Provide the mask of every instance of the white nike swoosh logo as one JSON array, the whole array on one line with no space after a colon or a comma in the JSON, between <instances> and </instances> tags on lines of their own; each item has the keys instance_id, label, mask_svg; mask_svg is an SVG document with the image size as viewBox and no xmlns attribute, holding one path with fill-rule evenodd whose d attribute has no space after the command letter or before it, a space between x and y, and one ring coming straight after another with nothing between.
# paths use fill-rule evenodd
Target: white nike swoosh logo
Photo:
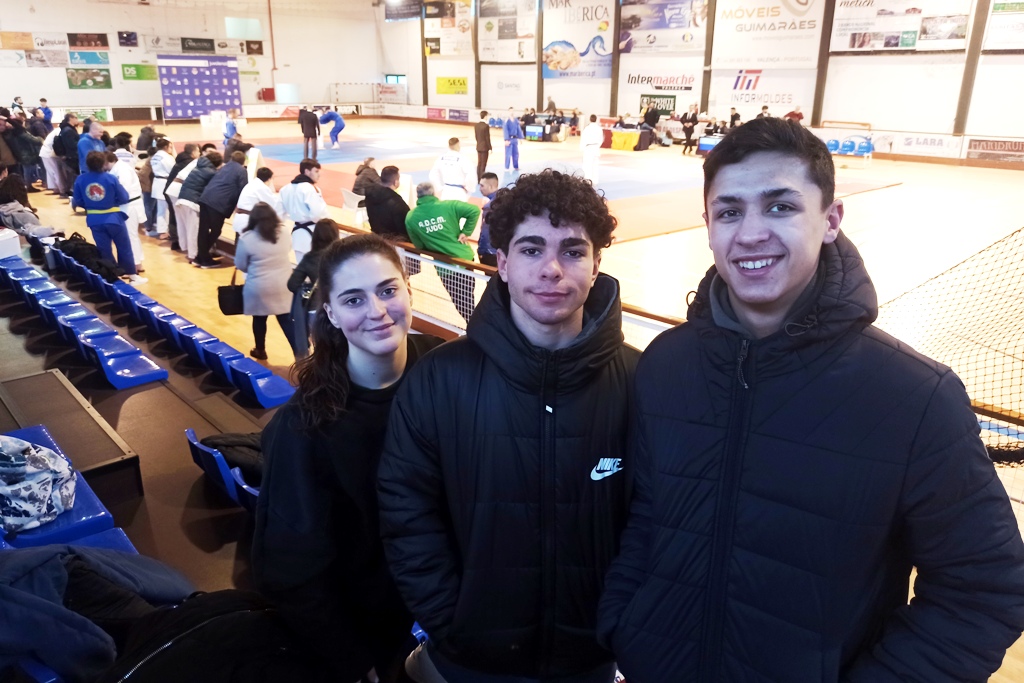
<instances>
[{"instance_id":1,"label":"white nike swoosh logo","mask_svg":"<svg viewBox=\"0 0 1024 683\"><path fill-rule=\"evenodd\" d=\"M613 469L599 472L596 466L592 471L590 476L592 480L597 481L608 477L616 473L621 471L621 468Z\"/></svg>"}]
</instances>

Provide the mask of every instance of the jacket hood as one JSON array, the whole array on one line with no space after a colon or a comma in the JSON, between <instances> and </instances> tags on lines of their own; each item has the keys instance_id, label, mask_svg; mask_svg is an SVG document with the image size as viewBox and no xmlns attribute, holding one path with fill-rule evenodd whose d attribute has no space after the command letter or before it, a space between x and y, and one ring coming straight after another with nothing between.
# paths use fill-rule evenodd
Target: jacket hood
<instances>
[{"instance_id":1,"label":"jacket hood","mask_svg":"<svg viewBox=\"0 0 1024 683\"><path fill-rule=\"evenodd\" d=\"M869 325L876 319L878 311L877 295L859 252L841 230L833 244L823 246L821 252L821 265L824 271L819 295L802 310L795 313L782 329L764 340L785 339L784 346L794 348L825 339L837 337L855 325ZM718 271L712 265L699 285L696 295L688 308L687 319L698 324L713 324L710 300L712 282Z\"/></svg>"},{"instance_id":2,"label":"jacket hood","mask_svg":"<svg viewBox=\"0 0 1024 683\"><path fill-rule=\"evenodd\" d=\"M292 180L290 184L295 184L308 183L313 184L313 180L304 174L300 173Z\"/></svg>"},{"instance_id":3,"label":"jacket hood","mask_svg":"<svg viewBox=\"0 0 1024 683\"><path fill-rule=\"evenodd\" d=\"M366 188L365 203L367 207L372 206L383 205L389 202L393 196L398 197L399 195L389 187L381 185L372 185Z\"/></svg>"},{"instance_id":4,"label":"jacket hood","mask_svg":"<svg viewBox=\"0 0 1024 683\"><path fill-rule=\"evenodd\" d=\"M208 157L202 156L198 158L196 169L204 169L212 171L217 171L213 164Z\"/></svg>"},{"instance_id":5,"label":"jacket hood","mask_svg":"<svg viewBox=\"0 0 1024 683\"><path fill-rule=\"evenodd\" d=\"M569 393L588 383L593 375L613 359L623 345L621 305L618 280L600 273L584 306L584 328L570 346L556 351L551 351L533 346L511 320L509 287L497 276L492 277L467 326L467 335L499 369L508 382L529 393L537 393L546 388L557 394Z\"/></svg>"}]
</instances>

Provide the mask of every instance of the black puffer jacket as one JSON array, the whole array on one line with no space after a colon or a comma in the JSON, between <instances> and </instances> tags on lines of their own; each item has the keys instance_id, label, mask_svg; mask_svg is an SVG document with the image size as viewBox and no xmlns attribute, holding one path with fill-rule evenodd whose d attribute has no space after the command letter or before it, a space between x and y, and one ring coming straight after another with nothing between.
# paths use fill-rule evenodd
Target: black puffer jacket
<instances>
[{"instance_id":1,"label":"black puffer jacket","mask_svg":"<svg viewBox=\"0 0 1024 683\"><path fill-rule=\"evenodd\" d=\"M875 292L856 247L842 234L822 250L823 268L817 299L776 334L754 342L714 324L708 300L714 268L701 284L685 324L661 335L647 348L636 373L637 449L634 462L635 492L621 554L610 571L600 613L602 640L615 650L619 667L630 683L702 682L868 683L986 681L1024 625L1024 547L1006 493L979 438L979 428L960 380L952 371L871 326L877 312ZM906 605L911 566L918 568L913 604Z\"/></svg>"},{"instance_id":2,"label":"black puffer jacket","mask_svg":"<svg viewBox=\"0 0 1024 683\"><path fill-rule=\"evenodd\" d=\"M179 195L179 199L193 202L198 204L201 196L206 187L215 175L217 169L207 156L201 156L198 160L196 167L190 172L183 182Z\"/></svg>"},{"instance_id":3,"label":"black puffer jacket","mask_svg":"<svg viewBox=\"0 0 1024 683\"><path fill-rule=\"evenodd\" d=\"M400 389L395 402L379 475L381 530L390 567L403 597L442 655L457 664L477 671L534 677L562 675L590 670L613 659L595 640L596 605L625 520L626 479L615 460L624 460L630 386L638 352L623 344L618 282L602 274L591 291L583 333L571 346L552 353L529 344L510 319L508 286L492 278L463 338L439 347L417 365Z\"/></svg>"}]
</instances>

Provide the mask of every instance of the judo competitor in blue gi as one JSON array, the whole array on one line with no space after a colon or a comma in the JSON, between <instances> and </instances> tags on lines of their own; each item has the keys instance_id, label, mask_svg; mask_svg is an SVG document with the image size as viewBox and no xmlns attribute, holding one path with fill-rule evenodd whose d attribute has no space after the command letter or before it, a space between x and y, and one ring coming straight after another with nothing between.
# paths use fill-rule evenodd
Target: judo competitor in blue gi
<instances>
[{"instance_id":1,"label":"judo competitor in blue gi","mask_svg":"<svg viewBox=\"0 0 1024 683\"><path fill-rule=\"evenodd\" d=\"M329 122L335 123L329 133L333 149L339 149L338 137L340 133L345 127L345 122L341 115L337 112L337 106L332 109L327 109L322 115L319 120L320 125L325 125Z\"/></svg>"},{"instance_id":2,"label":"judo competitor in blue gi","mask_svg":"<svg viewBox=\"0 0 1024 683\"><path fill-rule=\"evenodd\" d=\"M228 143L234 136L237 132L237 125L235 121L238 113L236 109L229 109L227 113L227 117L224 122L223 127L223 144L226 149Z\"/></svg>"},{"instance_id":3,"label":"judo competitor in blue gi","mask_svg":"<svg viewBox=\"0 0 1024 683\"><path fill-rule=\"evenodd\" d=\"M505 157L504 168L508 171L511 160L514 170L519 171L519 140L524 137L523 131L518 119L516 117L512 108L510 108L507 118L503 126L503 135L505 142Z\"/></svg>"},{"instance_id":4,"label":"judo competitor in blue gi","mask_svg":"<svg viewBox=\"0 0 1024 683\"><path fill-rule=\"evenodd\" d=\"M86 171L77 177L73 187L72 208L85 208L87 225L90 229L95 243L102 257L113 262L115 258L111 244L117 247L116 262L131 282L140 284L149 281L137 274L134 256L126 225L126 216L121 211L121 205L127 204L130 199L126 190L113 174L105 171L107 164L105 153L92 151L85 157Z\"/></svg>"}]
</instances>

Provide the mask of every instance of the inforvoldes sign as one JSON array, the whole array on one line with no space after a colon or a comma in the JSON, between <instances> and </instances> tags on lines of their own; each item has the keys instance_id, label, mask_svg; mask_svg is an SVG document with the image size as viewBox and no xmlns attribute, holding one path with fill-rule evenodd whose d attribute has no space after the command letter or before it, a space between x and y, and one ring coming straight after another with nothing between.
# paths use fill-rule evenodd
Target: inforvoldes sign
<instances>
[{"instance_id":1,"label":"inforvoldes sign","mask_svg":"<svg viewBox=\"0 0 1024 683\"><path fill-rule=\"evenodd\" d=\"M768 106L770 116L781 117L799 105L806 118L811 118L815 84L815 71L800 69L782 70L735 69L731 70L714 70L712 74L707 113L720 119L728 116L730 108L736 108L743 121L748 121L761 112L762 106Z\"/></svg>"},{"instance_id":2,"label":"inforvoldes sign","mask_svg":"<svg viewBox=\"0 0 1024 683\"><path fill-rule=\"evenodd\" d=\"M804 68L811 69L816 68L826 0L720 0L717 4L712 61L712 68L778 68L783 69Z\"/></svg>"}]
</instances>

